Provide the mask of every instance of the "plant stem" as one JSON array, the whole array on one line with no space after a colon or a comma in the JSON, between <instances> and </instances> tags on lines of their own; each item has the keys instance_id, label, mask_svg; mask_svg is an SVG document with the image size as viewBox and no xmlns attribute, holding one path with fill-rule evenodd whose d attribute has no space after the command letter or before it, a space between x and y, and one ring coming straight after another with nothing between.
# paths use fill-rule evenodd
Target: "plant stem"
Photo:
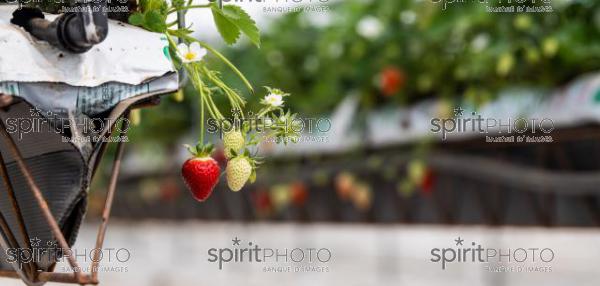
<instances>
[{"instance_id":1,"label":"plant stem","mask_svg":"<svg viewBox=\"0 0 600 286\"><path fill-rule=\"evenodd\" d=\"M200 141L203 146L204 142L204 99L205 95L204 93L203 86L202 86L199 73L197 69L197 65L193 64L192 68L194 72L194 76L195 80L199 83L199 88L198 88L200 96L199 100L200 104Z\"/></svg>"},{"instance_id":2,"label":"plant stem","mask_svg":"<svg viewBox=\"0 0 600 286\"><path fill-rule=\"evenodd\" d=\"M182 37L186 40L190 42L197 42L204 48L216 56L228 66L243 82L251 93L252 94L254 94L254 90L251 84L250 83L242 73L231 62L223 55L209 45L190 36L186 35L182 35Z\"/></svg>"},{"instance_id":3,"label":"plant stem","mask_svg":"<svg viewBox=\"0 0 600 286\"><path fill-rule=\"evenodd\" d=\"M204 102L203 98L201 98L200 99L201 119L201 126L200 143L201 141L203 145L204 143ZM203 91L200 92L201 96L202 97L203 97Z\"/></svg>"},{"instance_id":4,"label":"plant stem","mask_svg":"<svg viewBox=\"0 0 600 286\"><path fill-rule=\"evenodd\" d=\"M266 107L268 108L264 108L266 109L264 110L257 115L257 118L263 117L265 115L270 111L271 111L271 108L270 107Z\"/></svg>"},{"instance_id":5,"label":"plant stem","mask_svg":"<svg viewBox=\"0 0 600 286\"><path fill-rule=\"evenodd\" d=\"M189 42L197 42L204 48L216 56L228 66L242 81L253 96L254 94L254 90L251 84L241 72L223 55L206 43L198 40L193 37L184 34L182 35L175 30L170 29L166 32L167 36L172 34L176 36ZM176 48L176 43L175 46Z\"/></svg>"}]
</instances>

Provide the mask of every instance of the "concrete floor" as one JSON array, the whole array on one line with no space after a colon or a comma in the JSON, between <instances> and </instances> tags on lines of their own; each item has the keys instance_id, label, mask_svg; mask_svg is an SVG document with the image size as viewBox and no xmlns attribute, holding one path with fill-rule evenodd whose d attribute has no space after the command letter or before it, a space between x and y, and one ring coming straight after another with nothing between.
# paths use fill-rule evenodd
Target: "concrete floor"
<instances>
[{"instance_id":1,"label":"concrete floor","mask_svg":"<svg viewBox=\"0 0 600 286\"><path fill-rule=\"evenodd\" d=\"M596 262L600 254L600 229L560 228L556 229L534 228L508 228L425 226L389 226L321 224L313 225L277 224L236 224L193 222L172 223L162 222L113 222L108 231L105 258L101 275L101 285L163 286L172 285L341 285L345 286L386 285L597 285L600 275ZM432 262L432 249L477 247L477 245L505 253L514 253L512 257L502 257L503 263L497 263L498 257L489 258L490 263L470 262L449 262L444 271L440 262ZM253 248L256 244L266 253L268 248L281 254L277 262L273 256L265 262L248 262L248 252L245 252L244 261L224 263L221 271L217 262L210 262L209 249L213 248L216 255L222 250L222 257L227 258L229 249ZM76 248L79 255L88 253L95 238L96 225L83 226ZM20 282L0 278L0 285L24 285ZM77 259L85 267L91 261L82 256ZM551 262L541 262L539 253L546 248L541 258L548 260L555 254ZM61 262L57 267L58 271L65 270L66 264ZM240 246L234 246L231 239L240 239ZM464 240L463 246L456 246L458 237ZM525 258L525 251L518 248L528 250L526 262L515 262ZM529 248L539 248L534 256ZM446 257L451 258L452 251L446 250ZM328 262L318 262L328 260L328 251L332 254ZM490 270L503 270L499 274Z\"/></svg>"}]
</instances>

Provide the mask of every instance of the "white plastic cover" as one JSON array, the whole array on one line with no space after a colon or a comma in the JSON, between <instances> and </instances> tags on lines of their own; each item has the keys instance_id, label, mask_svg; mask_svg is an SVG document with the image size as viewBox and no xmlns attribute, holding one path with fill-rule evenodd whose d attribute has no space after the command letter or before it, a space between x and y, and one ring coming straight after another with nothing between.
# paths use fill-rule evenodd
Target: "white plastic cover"
<instances>
[{"instance_id":1,"label":"white plastic cover","mask_svg":"<svg viewBox=\"0 0 600 286\"><path fill-rule=\"evenodd\" d=\"M134 85L139 84L148 79L161 76L174 70L168 55L168 41L163 34L149 32L140 28L116 21L110 20L108 36L105 41L84 54L73 54L64 52L52 46L46 42L37 40L23 29L9 23L16 6L8 5L0 5L0 82L10 81L21 82L59 82L74 86L82 86L93 87L108 82L119 82ZM46 14L46 19L53 20L58 16Z\"/></svg>"}]
</instances>

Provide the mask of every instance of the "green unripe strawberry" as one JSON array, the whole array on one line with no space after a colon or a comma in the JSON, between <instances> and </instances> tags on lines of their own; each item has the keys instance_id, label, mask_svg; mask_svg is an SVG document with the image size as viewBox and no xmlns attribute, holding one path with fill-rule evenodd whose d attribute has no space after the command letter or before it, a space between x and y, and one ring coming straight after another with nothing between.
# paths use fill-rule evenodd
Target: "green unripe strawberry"
<instances>
[{"instance_id":1,"label":"green unripe strawberry","mask_svg":"<svg viewBox=\"0 0 600 286\"><path fill-rule=\"evenodd\" d=\"M413 183L417 184L422 181L425 175L426 167L425 163L421 160L420 159L416 159L409 162L407 172L408 170L408 177Z\"/></svg>"},{"instance_id":2,"label":"green unripe strawberry","mask_svg":"<svg viewBox=\"0 0 600 286\"><path fill-rule=\"evenodd\" d=\"M224 134L223 138L224 146L225 158L230 159L235 156L236 151L237 152L245 146L245 139L243 135L240 131L236 131L234 130Z\"/></svg>"},{"instance_id":3,"label":"green unripe strawberry","mask_svg":"<svg viewBox=\"0 0 600 286\"><path fill-rule=\"evenodd\" d=\"M513 68L515 63L515 60L512 54L508 53L503 53L498 60L496 68L497 75L504 76L508 75Z\"/></svg>"},{"instance_id":4,"label":"green unripe strawberry","mask_svg":"<svg viewBox=\"0 0 600 286\"><path fill-rule=\"evenodd\" d=\"M557 51L559 50L559 46L560 46L559 42L556 38L552 37L548 37L543 41L542 45L542 49L544 56L550 58L556 55Z\"/></svg>"},{"instance_id":5,"label":"green unripe strawberry","mask_svg":"<svg viewBox=\"0 0 600 286\"><path fill-rule=\"evenodd\" d=\"M243 187L249 179L253 171L253 168L248 158L243 156L239 156L232 159L228 162L226 169L227 181L228 185L231 190L236 192L242 189Z\"/></svg>"}]
</instances>

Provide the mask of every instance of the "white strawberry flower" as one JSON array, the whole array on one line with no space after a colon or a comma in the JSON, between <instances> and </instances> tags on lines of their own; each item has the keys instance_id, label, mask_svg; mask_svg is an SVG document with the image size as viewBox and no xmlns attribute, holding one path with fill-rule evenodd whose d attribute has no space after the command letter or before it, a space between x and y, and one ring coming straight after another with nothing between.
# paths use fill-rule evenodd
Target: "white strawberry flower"
<instances>
[{"instance_id":1,"label":"white strawberry flower","mask_svg":"<svg viewBox=\"0 0 600 286\"><path fill-rule=\"evenodd\" d=\"M407 25L411 25L415 23L417 16L417 15L414 11L410 10L406 10L408 11L403 11L400 15L400 21Z\"/></svg>"},{"instance_id":2,"label":"white strawberry flower","mask_svg":"<svg viewBox=\"0 0 600 286\"><path fill-rule=\"evenodd\" d=\"M289 94L284 92L281 90L276 88L272 88L265 86L268 92L268 94L261 100L261 104L266 105L268 109L279 108L283 106L284 102L284 97L289 96Z\"/></svg>"},{"instance_id":3,"label":"white strawberry flower","mask_svg":"<svg viewBox=\"0 0 600 286\"><path fill-rule=\"evenodd\" d=\"M384 31L384 27L382 23L376 18L372 16L367 16L359 21L356 27L357 33L363 37L372 40L378 38L382 33Z\"/></svg>"},{"instance_id":4,"label":"white strawberry flower","mask_svg":"<svg viewBox=\"0 0 600 286\"><path fill-rule=\"evenodd\" d=\"M482 51L488 47L490 41L490 37L489 35L485 33L481 33L474 38L471 43L471 48L474 52L478 53Z\"/></svg>"},{"instance_id":5,"label":"white strawberry flower","mask_svg":"<svg viewBox=\"0 0 600 286\"><path fill-rule=\"evenodd\" d=\"M283 95L279 93L271 93L264 97L264 103L272 107L278 107L282 106L284 102L283 99Z\"/></svg>"},{"instance_id":6,"label":"white strawberry flower","mask_svg":"<svg viewBox=\"0 0 600 286\"><path fill-rule=\"evenodd\" d=\"M179 44L177 47L178 56L179 56L183 63L189 63L196 62L202 60L207 53L206 49L202 48L198 42L194 42L188 46L184 43Z\"/></svg>"}]
</instances>

